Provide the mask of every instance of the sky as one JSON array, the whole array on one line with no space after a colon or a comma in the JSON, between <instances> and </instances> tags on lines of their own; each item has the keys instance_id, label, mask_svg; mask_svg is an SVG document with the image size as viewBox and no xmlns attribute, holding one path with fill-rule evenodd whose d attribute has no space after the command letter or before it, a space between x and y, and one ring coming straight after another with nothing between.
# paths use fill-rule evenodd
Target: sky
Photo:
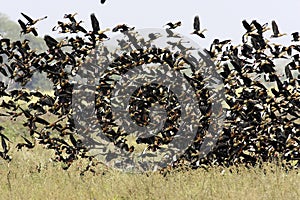
<instances>
[{"instance_id":1,"label":"sky","mask_svg":"<svg viewBox=\"0 0 300 200\"><path fill-rule=\"evenodd\" d=\"M288 35L282 38L270 39L271 42L288 44L291 39L291 32L300 31L300 11L300 0L294 0L282 1L274 0L253 0L249 1L237 0L211 0L207 1L197 0L188 0L184 1L170 0L109 0L104 4L100 4L100 0L53 0L49 1L27 0L0 0L1 5L0 12L6 14L11 19L17 22L18 19L22 19L20 12L23 12L33 18L48 16L46 20L40 22L36 25L39 35L51 34L55 36L50 30L56 25L58 20L62 21L64 13L79 13L76 19L82 19L84 22L84 27L91 28L89 15L94 12L100 22L101 29L112 28L117 24L124 23L137 28L162 28L166 23L171 22L182 21L182 26L176 29L176 31L189 37L200 44L200 46L207 47L216 38L221 40L232 39L234 45L241 42L241 36L245 31L242 25L242 20L245 19L249 22L255 19L262 24L268 22L271 28L271 21L275 20L279 27L280 32L288 33ZM202 29L208 29L205 39L190 34L193 30L193 20L196 15L199 15ZM268 37L273 33L269 31L264 35Z\"/></svg>"}]
</instances>

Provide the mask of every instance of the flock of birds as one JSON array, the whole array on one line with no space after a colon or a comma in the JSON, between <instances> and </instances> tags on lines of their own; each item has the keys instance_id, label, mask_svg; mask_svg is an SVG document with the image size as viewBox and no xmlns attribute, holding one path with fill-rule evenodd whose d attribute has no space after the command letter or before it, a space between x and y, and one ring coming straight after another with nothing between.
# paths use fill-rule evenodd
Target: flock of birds
<instances>
[{"instance_id":1,"label":"flock of birds","mask_svg":"<svg viewBox=\"0 0 300 200\"><path fill-rule=\"evenodd\" d=\"M255 165L264 161L284 160L287 166L297 168L300 164L300 123L299 119L300 113L300 63L299 56L300 48L298 32L292 33L292 44L288 46L271 43L263 34L270 29L268 24L262 25L255 20L249 23L245 20L241 21L246 33L242 36L242 44L235 46L228 40L221 41L217 38L213 41L209 49L204 49L217 69L217 72L222 79L225 87L225 101L221 102L226 115L222 131L215 146L206 157L199 159L201 145L207 134L211 115L210 111L213 101L208 92L204 87L203 77L192 69L200 63L188 52L196 50L185 46L180 35L172 31L181 26L181 22L170 22L166 24L170 47L177 47L177 52L150 46L152 40L159 38L159 34L149 34L149 40L138 38L134 28L124 24L120 24L112 28L112 32L119 32L128 38L119 42L119 48L127 50L128 54L120 55L109 51L105 46L101 46L102 42L109 39L109 29L101 29L98 20L95 15L91 13L92 30L88 31L81 25L82 21L76 20L76 13L64 15L65 22L59 21L53 30L68 35L59 41L48 34L43 37L48 49L42 52L32 49L28 39L21 39L13 42L9 38L1 37L0 42L0 74L25 86L34 74L44 72L53 84L54 96L48 95L36 90L15 89L8 91L8 86L0 80L0 97L6 97L0 104L1 109L0 116L12 120L24 120L23 126L28 128L30 138L22 136L25 142L17 144L18 149L35 147L37 142L55 151L55 161L64 162L67 169L77 158L87 158L91 160L95 157L88 154L88 150L83 144L82 140L77 138L76 132L82 131L88 134L90 126L96 123L100 123L104 133L115 145L128 152L134 152L134 147L127 144L126 135L117 126L114 122L109 104L113 88L112 75L122 75L137 65L153 63L167 64L172 68L179 71L183 69L190 68L193 74L185 77L197 92L201 113L204 117L199 122L199 127L193 143L179 159L173 163L173 167L187 164L195 168L219 165L226 166L237 164ZM97 88L96 108L98 120L85 127L76 127L73 119L72 96L73 87L69 77L74 77L81 68L86 68L87 72L93 74L93 70L89 71L88 66L95 60L109 58L118 58L110 65L113 70L104 77ZM147 150L156 151L162 145L170 142L178 130L178 124L174 123L180 116L180 109L173 109L179 105L175 97L163 103L173 106L167 108L169 121L163 132L159 135L147 138L137 138L136 143L148 144ZM149 85L152 92L147 91L146 87L141 89L134 95L143 101L131 102L131 117L138 123L147 125L149 116L147 101L153 102L158 101L159 93L164 97L165 93L162 86ZM36 23L48 17L34 19L21 12L26 21L19 19L22 35L31 34L39 36L35 28ZM0 125L0 133L2 150L0 156L4 159L10 160L9 151L9 138L4 135L5 128ZM195 16L192 33L204 39L206 29L201 29L199 17ZM287 34L280 32L275 21L272 21L272 38L282 37ZM282 60L286 62L283 73L277 66L277 60ZM89 164L85 170L92 170L93 164Z\"/></svg>"}]
</instances>

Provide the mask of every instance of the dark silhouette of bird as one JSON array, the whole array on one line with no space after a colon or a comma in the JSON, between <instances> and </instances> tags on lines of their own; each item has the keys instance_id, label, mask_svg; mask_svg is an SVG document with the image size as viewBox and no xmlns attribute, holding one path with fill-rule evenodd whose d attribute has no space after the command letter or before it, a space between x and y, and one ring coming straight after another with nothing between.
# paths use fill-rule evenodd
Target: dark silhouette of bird
<instances>
[{"instance_id":1,"label":"dark silhouette of bird","mask_svg":"<svg viewBox=\"0 0 300 200\"><path fill-rule=\"evenodd\" d=\"M31 26L27 25L21 20L19 18L18 22L21 27L21 29L22 29L20 33L27 34L31 32L32 32L34 36L38 36L38 34L35 28Z\"/></svg>"},{"instance_id":2,"label":"dark silhouette of bird","mask_svg":"<svg viewBox=\"0 0 300 200\"><path fill-rule=\"evenodd\" d=\"M56 48L59 43L57 40L52 37L48 35L45 35L44 38L45 41L47 46L51 49L54 48Z\"/></svg>"},{"instance_id":3,"label":"dark silhouette of bird","mask_svg":"<svg viewBox=\"0 0 300 200\"><path fill-rule=\"evenodd\" d=\"M102 30L100 28L99 22L94 13L93 12L90 16L93 30L86 33L86 36L89 36L89 40L91 41L93 47L93 49L98 41L102 41L104 39L109 39L109 37L104 33L110 30L109 28Z\"/></svg>"},{"instance_id":4,"label":"dark silhouette of bird","mask_svg":"<svg viewBox=\"0 0 300 200\"><path fill-rule=\"evenodd\" d=\"M277 25L275 21L273 19L272 24L273 35L271 35L272 38L276 38L286 35L286 33L280 33Z\"/></svg>"},{"instance_id":5,"label":"dark silhouette of bird","mask_svg":"<svg viewBox=\"0 0 300 200\"><path fill-rule=\"evenodd\" d=\"M25 14L21 12L21 14L29 21L25 24L31 26L36 24L38 22L47 18L47 16L45 16L45 17L33 20L32 18Z\"/></svg>"},{"instance_id":6,"label":"dark silhouette of bird","mask_svg":"<svg viewBox=\"0 0 300 200\"><path fill-rule=\"evenodd\" d=\"M257 34L262 36L262 33L270 29L268 26L268 23L266 23L262 25L255 20L253 20L251 24L252 25L254 26L257 31Z\"/></svg>"},{"instance_id":7,"label":"dark silhouette of bird","mask_svg":"<svg viewBox=\"0 0 300 200\"><path fill-rule=\"evenodd\" d=\"M114 32L121 31L119 32L124 32L134 30L135 27L129 27L128 25L124 24L120 24L116 26L111 30Z\"/></svg>"},{"instance_id":8,"label":"dark silhouette of bird","mask_svg":"<svg viewBox=\"0 0 300 200\"><path fill-rule=\"evenodd\" d=\"M246 20L243 20L242 23L247 32L248 33L252 31L253 31L253 30L250 25Z\"/></svg>"},{"instance_id":9,"label":"dark silhouette of bird","mask_svg":"<svg viewBox=\"0 0 300 200\"><path fill-rule=\"evenodd\" d=\"M100 0L101 4L104 4L106 1L107 0Z\"/></svg>"},{"instance_id":10,"label":"dark silhouette of bird","mask_svg":"<svg viewBox=\"0 0 300 200\"><path fill-rule=\"evenodd\" d=\"M61 33L66 33L70 32L70 25L69 23L65 23L60 21L56 22L59 24L51 29L53 30L51 31L55 31L59 29L60 28L62 29L58 32Z\"/></svg>"},{"instance_id":11,"label":"dark silhouette of bird","mask_svg":"<svg viewBox=\"0 0 300 200\"><path fill-rule=\"evenodd\" d=\"M5 69L1 66L0 69L0 73L6 77L8 77L8 75Z\"/></svg>"},{"instance_id":12,"label":"dark silhouette of bird","mask_svg":"<svg viewBox=\"0 0 300 200\"><path fill-rule=\"evenodd\" d=\"M292 42L296 42L300 41L299 39L300 37L299 36L299 32L295 32L291 34L293 38L292 41Z\"/></svg>"},{"instance_id":13,"label":"dark silhouette of bird","mask_svg":"<svg viewBox=\"0 0 300 200\"><path fill-rule=\"evenodd\" d=\"M201 30L200 27L200 21L199 16L195 16L194 21L194 25L193 23L194 29L194 31L190 34L195 34L201 37L201 38L205 38L204 34L203 33L208 30L206 29Z\"/></svg>"},{"instance_id":14,"label":"dark silhouette of bird","mask_svg":"<svg viewBox=\"0 0 300 200\"><path fill-rule=\"evenodd\" d=\"M25 147L29 149L31 149L35 147L35 145L29 140L23 136L21 136L24 140L26 143L18 143L16 146L16 147L18 150L22 150L23 147Z\"/></svg>"},{"instance_id":15,"label":"dark silhouette of bird","mask_svg":"<svg viewBox=\"0 0 300 200\"><path fill-rule=\"evenodd\" d=\"M75 16L79 13L75 12L77 13L70 14L66 14L65 13L64 18L68 18L71 22L75 22L76 24Z\"/></svg>"},{"instance_id":16,"label":"dark silhouette of bird","mask_svg":"<svg viewBox=\"0 0 300 200\"><path fill-rule=\"evenodd\" d=\"M287 78L291 80L294 79L293 76L293 75L288 64L287 66L286 64L285 69L285 74Z\"/></svg>"},{"instance_id":17,"label":"dark silhouette of bird","mask_svg":"<svg viewBox=\"0 0 300 200\"><path fill-rule=\"evenodd\" d=\"M2 153L3 156L7 154L9 150L9 148L7 142L11 142L10 141L7 136L6 136L0 132L1 143L2 145L3 152L1 152L0 153ZM0 127L0 131L4 129L1 125Z\"/></svg>"},{"instance_id":18,"label":"dark silhouette of bird","mask_svg":"<svg viewBox=\"0 0 300 200\"><path fill-rule=\"evenodd\" d=\"M181 21L179 21L174 23L170 22L168 23L164 26L168 26L169 29L174 29L180 26L181 26L182 22L181 24Z\"/></svg>"},{"instance_id":19,"label":"dark silhouette of bird","mask_svg":"<svg viewBox=\"0 0 300 200\"><path fill-rule=\"evenodd\" d=\"M100 27L99 22L94 13L93 12L90 16L93 30L92 33L92 34L101 36L102 35L103 37L104 32L111 30L109 29L101 30Z\"/></svg>"},{"instance_id":20,"label":"dark silhouette of bird","mask_svg":"<svg viewBox=\"0 0 300 200\"><path fill-rule=\"evenodd\" d=\"M262 31L263 29L260 23L259 23L255 20L254 20L250 23L253 24L256 29L258 33L258 34L262 34Z\"/></svg>"},{"instance_id":21,"label":"dark silhouette of bird","mask_svg":"<svg viewBox=\"0 0 300 200\"><path fill-rule=\"evenodd\" d=\"M69 27L71 31L71 33L79 33L77 32L87 33L86 29L81 26L80 24L84 22L82 20L78 22L71 22L71 25L70 23Z\"/></svg>"}]
</instances>

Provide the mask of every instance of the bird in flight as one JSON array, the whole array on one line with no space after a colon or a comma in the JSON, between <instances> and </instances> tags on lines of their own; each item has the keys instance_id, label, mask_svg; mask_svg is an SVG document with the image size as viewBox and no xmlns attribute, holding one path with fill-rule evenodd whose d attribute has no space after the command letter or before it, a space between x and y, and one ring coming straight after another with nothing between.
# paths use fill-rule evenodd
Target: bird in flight
<instances>
[{"instance_id":1,"label":"bird in flight","mask_svg":"<svg viewBox=\"0 0 300 200\"><path fill-rule=\"evenodd\" d=\"M295 42L300 41L299 38L300 40L299 33L300 32L295 32L291 34L293 37L292 43L293 42Z\"/></svg>"},{"instance_id":2,"label":"bird in flight","mask_svg":"<svg viewBox=\"0 0 300 200\"><path fill-rule=\"evenodd\" d=\"M100 0L101 4L104 4L106 0Z\"/></svg>"},{"instance_id":3,"label":"bird in flight","mask_svg":"<svg viewBox=\"0 0 300 200\"><path fill-rule=\"evenodd\" d=\"M174 29L180 26L181 26L181 21L179 21L174 23L170 22L168 23L164 26L169 26L169 29Z\"/></svg>"},{"instance_id":4,"label":"bird in flight","mask_svg":"<svg viewBox=\"0 0 300 200\"><path fill-rule=\"evenodd\" d=\"M37 22L47 18L47 16L34 20L32 18L25 14L21 12L22 16L24 16L24 19L25 17L28 21L26 25L33 25L37 23Z\"/></svg>"},{"instance_id":5,"label":"bird in flight","mask_svg":"<svg viewBox=\"0 0 300 200\"><path fill-rule=\"evenodd\" d=\"M19 19L18 22L22 30L21 29L21 34L24 33L22 34L27 34L31 32L35 35L33 36L38 36L38 34L35 28L29 25L26 25L23 21Z\"/></svg>"},{"instance_id":6,"label":"bird in flight","mask_svg":"<svg viewBox=\"0 0 300 200\"><path fill-rule=\"evenodd\" d=\"M124 32L134 30L135 27L129 27L128 25L124 24L119 24L111 30L113 31L111 32L118 32L116 31Z\"/></svg>"},{"instance_id":7,"label":"bird in flight","mask_svg":"<svg viewBox=\"0 0 300 200\"><path fill-rule=\"evenodd\" d=\"M273 19L272 24L273 35L271 35L272 38L276 38L286 35L286 33L280 33L277 25L275 21Z\"/></svg>"},{"instance_id":8,"label":"bird in flight","mask_svg":"<svg viewBox=\"0 0 300 200\"><path fill-rule=\"evenodd\" d=\"M247 31L247 33L251 32L253 30L250 24L245 20L243 20L242 23L244 27Z\"/></svg>"},{"instance_id":9,"label":"bird in flight","mask_svg":"<svg viewBox=\"0 0 300 200\"><path fill-rule=\"evenodd\" d=\"M190 34L195 34L201 37L201 38L205 38L204 34L203 33L208 30L206 29L201 30L200 27L200 21L199 16L195 16L194 21L194 25L193 23L194 27L194 31Z\"/></svg>"}]
</instances>

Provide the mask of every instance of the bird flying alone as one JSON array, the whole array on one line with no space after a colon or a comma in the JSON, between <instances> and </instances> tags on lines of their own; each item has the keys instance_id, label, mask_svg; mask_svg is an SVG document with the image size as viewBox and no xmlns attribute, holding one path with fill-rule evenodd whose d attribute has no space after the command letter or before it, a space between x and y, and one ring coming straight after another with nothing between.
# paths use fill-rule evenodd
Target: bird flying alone
<instances>
[{"instance_id":1,"label":"bird flying alone","mask_svg":"<svg viewBox=\"0 0 300 200\"><path fill-rule=\"evenodd\" d=\"M286 33L280 33L277 25L275 21L273 19L272 24L273 35L271 35L271 38L276 38L286 35Z\"/></svg>"},{"instance_id":2,"label":"bird flying alone","mask_svg":"<svg viewBox=\"0 0 300 200\"><path fill-rule=\"evenodd\" d=\"M208 30L206 29L201 30L200 27L200 21L199 16L195 16L194 21L194 25L193 23L194 29L194 31L190 34L195 34L201 37L201 38L205 38L204 34L203 33Z\"/></svg>"}]
</instances>

